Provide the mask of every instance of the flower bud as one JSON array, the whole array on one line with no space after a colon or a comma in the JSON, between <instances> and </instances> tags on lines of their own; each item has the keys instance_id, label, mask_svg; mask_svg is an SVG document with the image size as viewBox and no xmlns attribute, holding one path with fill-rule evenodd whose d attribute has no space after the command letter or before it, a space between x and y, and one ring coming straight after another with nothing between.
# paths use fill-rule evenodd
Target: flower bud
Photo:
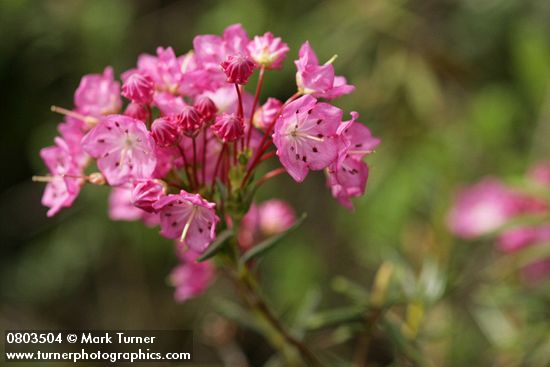
<instances>
[{"instance_id":1,"label":"flower bud","mask_svg":"<svg viewBox=\"0 0 550 367\"><path fill-rule=\"evenodd\" d=\"M247 84L249 77L252 75L255 65L247 56L241 55L229 55L226 60L221 63L221 66L227 77L227 82L232 83L240 84L242 85Z\"/></svg>"},{"instance_id":2,"label":"flower bud","mask_svg":"<svg viewBox=\"0 0 550 367\"><path fill-rule=\"evenodd\" d=\"M157 145L161 147L169 147L173 145L178 137L178 130L172 118L168 117L160 117L155 120L152 124L151 129L151 134Z\"/></svg>"},{"instance_id":3,"label":"flower bud","mask_svg":"<svg viewBox=\"0 0 550 367\"><path fill-rule=\"evenodd\" d=\"M227 114L225 113L216 117L216 122L211 128L216 135L224 142L234 141L244 136L244 124L242 119L235 114Z\"/></svg>"},{"instance_id":4,"label":"flower bud","mask_svg":"<svg viewBox=\"0 0 550 367\"><path fill-rule=\"evenodd\" d=\"M138 72L134 72L129 75L125 81L122 87L122 95L127 98L135 102L143 104L147 104L151 103L153 95L154 89L154 83L152 79L147 75Z\"/></svg>"},{"instance_id":5,"label":"flower bud","mask_svg":"<svg viewBox=\"0 0 550 367\"><path fill-rule=\"evenodd\" d=\"M214 102L209 98L205 96L199 96L195 101L194 106L200 115L203 121L208 121L215 117L215 116L218 111L216 106Z\"/></svg>"},{"instance_id":6,"label":"flower bud","mask_svg":"<svg viewBox=\"0 0 550 367\"><path fill-rule=\"evenodd\" d=\"M202 120L200 115L198 111L193 107L189 106L185 106L183 109L175 118L177 125L185 135L190 136L194 136L198 131L202 125Z\"/></svg>"},{"instance_id":7,"label":"flower bud","mask_svg":"<svg viewBox=\"0 0 550 367\"><path fill-rule=\"evenodd\" d=\"M158 180L147 180L136 183L132 191L131 196L131 201L134 206L150 213L154 212L153 205L155 203L159 200L159 198L165 195L166 188L162 181Z\"/></svg>"}]
</instances>

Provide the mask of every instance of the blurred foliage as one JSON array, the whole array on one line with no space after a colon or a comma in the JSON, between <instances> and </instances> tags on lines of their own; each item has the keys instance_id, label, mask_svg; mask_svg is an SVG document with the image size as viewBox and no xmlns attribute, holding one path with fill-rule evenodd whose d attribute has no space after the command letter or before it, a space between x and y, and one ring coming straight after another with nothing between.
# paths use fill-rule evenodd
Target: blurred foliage
<instances>
[{"instance_id":1,"label":"blurred foliage","mask_svg":"<svg viewBox=\"0 0 550 367\"><path fill-rule=\"evenodd\" d=\"M289 178L279 178L261 188L260 197L280 196L310 214L301 230L286 240L262 262L266 295L287 321L298 320L296 330L303 333L308 325L318 325L334 316L350 320L338 329L314 331L312 348L352 358L359 315L354 305L366 305L376 288L377 271L382 263L393 266L385 298L397 305L384 313L384 320L368 350L374 365L479 366L546 366L550 364L549 285L524 285L514 271L498 271L503 259L488 240L473 244L460 243L447 233L444 219L456 188L486 175L513 175L523 173L531 162L550 158L550 2L543 0L375 0L304 1L276 0L137 1L5 0L0 2L0 109L3 113L1 193L0 324L4 328L192 328L211 349L219 350L216 338L208 338L210 328L218 328L236 339L254 367L268 360L270 349L249 330L236 332L211 314L239 315L238 306L216 302L214 294L232 298L232 290L221 277L208 295L183 305L174 304L166 278L176 261L171 244L138 223L115 223L106 219L106 190L87 188L74 207L48 221L40 204L41 185L30 183L30 175L44 171L38 156L38 149L51 143L59 117L49 112L49 105L71 106L72 94L81 76L112 64L117 72L132 67L140 52L152 53L157 45L172 45L179 55L189 49L195 33L220 33L229 23L240 22L253 34L269 30L286 40L292 48L283 70L267 76L265 92L281 97L292 94L294 86L293 60L302 40L309 39L323 61L338 53L335 70L357 86L357 92L336 102L348 111L357 110L382 144L372 159L367 196L357 201L353 215L334 203L324 186L322 175L313 175L302 185L294 185ZM332 309L341 310L335 315L321 312ZM349 365L334 357L334 365Z\"/></svg>"}]
</instances>

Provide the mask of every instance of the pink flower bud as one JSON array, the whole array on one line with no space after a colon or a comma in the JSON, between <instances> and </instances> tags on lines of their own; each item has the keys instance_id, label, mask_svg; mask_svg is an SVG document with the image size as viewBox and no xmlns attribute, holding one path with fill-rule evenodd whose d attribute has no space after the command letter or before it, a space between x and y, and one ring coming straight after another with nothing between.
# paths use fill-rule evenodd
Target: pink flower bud
<instances>
[{"instance_id":1,"label":"pink flower bud","mask_svg":"<svg viewBox=\"0 0 550 367\"><path fill-rule=\"evenodd\" d=\"M188 136L192 136L196 134L202 125L202 120L200 115L198 111L193 107L189 106L185 106L179 114L175 118L176 123L178 127L184 134Z\"/></svg>"},{"instance_id":2,"label":"pink flower bud","mask_svg":"<svg viewBox=\"0 0 550 367\"><path fill-rule=\"evenodd\" d=\"M168 147L172 146L178 137L178 130L172 118L168 117L162 117L157 119L152 123L151 130L151 134L157 145L161 147Z\"/></svg>"},{"instance_id":3,"label":"pink flower bud","mask_svg":"<svg viewBox=\"0 0 550 367\"><path fill-rule=\"evenodd\" d=\"M137 72L134 72L128 76L124 83L122 87L122 95L127 98L133 101L138 103L147 104L151 103L153 95L154 89L154 83L152 79L148 75Z\"/></svg>"},{"instance_id":4,"label":"pink flower bud","mask_svg":"<svg viewBox=\"0 0 550 367\"><path fill-rule=\"evenodd\" d=\"M244 127L243 120L234 114L227 114L225 113L216 117L216 122L211 128L216 135L224 142L234 141L240 138L244 135Z\"/></svg>"},{"instance_id":5,"label":"pink flower bud","mask_svg":"<svg viewBox=\"0 0 550 367\"><path fill-rule=\"evenodd\" d=\"M220 64L227 77L227 82L240 84L242 85L247 84L249 77L252 75L255 65L247 56L241 55L230 55Z\"/></svg>"},{"instance_id":6,"label":"pink flower bud","mask_svg":"<svg viewBox=\"0 0 550 367\"><path fill-rule=\"evenodd\" d=\"M213 101L209 98L205 96L200 96L195 100L194 107L199 113L203 121L208 121L212 119L216 114L218 110L216 106Z\"/></svg>"},{"instance_id":7,"label":"pink flower bud","mask_svg":"<svg viewBox=\"0 0 550 367\"><path fill-rule=\"evenodd\" d=\"M136 184L132 190L131 201L134 206L150 213L154 212L153 205L155 203L163 196L165 195L165 185L159 180L144 180Z\"/></svg>"},{"instance_id":8,"label":"pink flower bud","mask_svg":"<svg viewBox=\"0 0 550 367\"><path fill-rule=\"evenodd\" d=\"M147 121L149 117L149 112L145 106L138 103L132 102L127 106L127 107L124 113L124 115L128 116L135 119L142 121Z\"/></svg>"}]
</instances>

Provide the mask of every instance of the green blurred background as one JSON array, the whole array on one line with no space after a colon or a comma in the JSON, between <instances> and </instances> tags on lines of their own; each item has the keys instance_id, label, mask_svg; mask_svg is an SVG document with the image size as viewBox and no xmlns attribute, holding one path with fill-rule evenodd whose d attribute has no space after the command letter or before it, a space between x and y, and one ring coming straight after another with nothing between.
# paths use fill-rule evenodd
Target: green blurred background
<instances>
[{"instance_id":1,"label":"green blurred background","mask_svg":"<svg viewBox=\"0 0 550 367\"><path fill-rule=\"evenodd\" d=\"M356 213L348 212L332 201L321 174L313 174L300 186L283 176L261 188L260 199L278 196L291 202L297 211L311 214L303 227L262 262L262 279L271 303L291 323L305 296L321 290L321 310L349 303L338 291L344 277L370 289L376 269L385 261L398 264L406 290L423 305L423 318L412 342L432 365L461 366L550 365L549 286L527 287L510 274L496 277L484 271L501 257L493 252L491 242L475 244L458 243L445 229L445 216L457 187L487 175L520 176L532 162L550 158L550 2L545 0L361 0L305 1L277 0L138 1L0 0L0 110L2 114L0 220L0 325L2 329L29 328L153 329L172 328L193 329L205 350L202 366L216 365L221 346L237 344L253 366L260 366L269 356L270 348L250 330L235 330L234 324L223 316L221 297L234 298L226 281L220 278L207 295L182 305L174 303L166 278L176 261L171 243L139 223L111 222L106 215L107 189L87 186L75 206L48 220L40 203L43 185L30 182L31 175L46 171L38 155L39 148L51 144L59 117L48 110L52 104L71 108L73 92L83 74L100 72L106 64L114 66L116 75L134 66L139 53L153 53L157 46L173 46L177 54L187 52L196 33L220 33L229 24L241 22L251 35L271 31L282 38L292 47L283 70L267 74L265 91L281 100L295 92L293 61L302 42L309 39L322 61L338 53L335 69L357 87L356 92L335 102L347 111L355 110L383 143L369 159L371 170L366 196L356 202ZM409 365L390 336L380 331L373 346L373 365ZM345 338L332 349L344 359L351 359L354 342Z\"/></svg>"}]
</instances>

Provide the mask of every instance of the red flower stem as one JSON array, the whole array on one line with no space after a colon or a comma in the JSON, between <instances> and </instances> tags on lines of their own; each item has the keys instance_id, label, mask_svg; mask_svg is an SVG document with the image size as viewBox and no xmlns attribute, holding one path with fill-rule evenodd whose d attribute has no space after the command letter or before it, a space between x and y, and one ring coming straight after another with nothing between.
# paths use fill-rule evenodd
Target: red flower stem
<instances>
[{"instance_id":1,"label":"red flower stem","mask_svg":"<svg viewBox=\"0 0 550 367\"><path fill-rule=\"evenodd\" d=\"M258 149L252 162L248 169L246 174L242 182L241 187L242 188L245 186L253 171L260 162L261 157L265 152L269 146L269 144L266 145L266 143L270 137L272 131L274 127L276 122L283 110L285 106L296 99L301 96L301 92L296 92L282 105L274 117L262 139L258 147Z\"/></svg>"},{"instance_id":2,"label":"red flower stem","mask_svg":"<svg viewBox=\"0 0 550 367\"><path fill-rule=\"evenodd\" d=\"M202 185L206 185L206 165L207 161L206 160L207 140L207 126L205 125L203 129L203 137L202 158Z\"/></svg>"},{"instance_id":3,"label":"red flower stem","mask_svg":"<svg viewBox=\"0 0 550 367\"><path fill-rule=\"evenodd\" d=\"M238 142L239 144L238 140L234 142L233 149L233 162L236 167L237 164L237 158Z\"/></svg>"},{"instance_id":4,"label":"red flower stem","mask_svg":"<svg viewBox=\"0 0 550 367\"><path fill-rule=\"evenodd\" d=\"M213 192L215 187L215 183L217 174L220 168L221 163L224 152L226 148L226 144L225 143L222 145L222 149L220 151L215 167L214 171L211 186L212 184L211 191Z\"/></svg>"},{"instance_id":5,"label":"red flower stem","mask_svg":"<svg viewBox=\"0 0 550 367\"><path fill-rule=\"evenodd\" d=\"M147 119L147 127L150 128L152 124L152 116L153 118L152 110L151 106L148 104L146 105L148 114Z\"/></svg>"},{"instance_id":6,"label":"red flower stem","mask_svg":"<svg viewBox=\"0 0 550 367\"><path fill-rule=\"evenodd\" d=\"M257 188L266 182L275 177L286 172L285 168L281 167L278 168L271 171L270 171L260 178L255 185L256 189Z\"/></svg>"},{"instance_id":7,"label":"red flower stem","mask_svg":"<svg viewBox=\"0 0 550 367\"><path fill-rule=\"evenodd\" d=\"M249 123L249 128L246 142L246 146L247 148L250 144L251 136L251 132L253 128L253 120L256 109L259 99L263 82L265 70L265 65L262 65L260 69L257 85L251 112Z\"/></svg>"},{"instance_id":8,"label":"red flower stem","mask_svg":"<svg viewBox=\"0 0 550 367\"><path fill-rule=\"evenodd\" d=\"M184 163L184 167L187 178L189 182L190 187L193 188L194 186L191 173L189 170L189 166L187 160L187 156L186 158L185 152L179 143L179 141L176 145L182 157Z\"/></svg>"},{"instance_id":9,"label":"red flower stem","mask_svg":"<svg viewBox=\"0 0 550 367\"><path fill-rule=\"evenodd\" d=\"M242 95L240 86L236 83L235 82L235 86L238 98L238 115L243 121L244 124L244 112L242 99ZM245 140L244 136L240 139L241 141L241 145L244 150L245 143Z\"/></svg>"},{"instance_id":10,"label":"red flower stem","mask_svg":"<svg viewBox=\"0 0 550 367\"><path fill-rule=\"evenodd\" d=\"M196 137L192 137L193 157L193 170L192 168L195 185L198 189L199 186L197 168L197 154L196 141Z\"/></svg>"},{"instance_id":11,"label":"red flower stem","mask_svg":"<svg viewBox=\"0 0 550 367\"><path fill-rule=\"evenodd\" d=\"M260 162L262 162L271 158L275 156L276 154L276 152L274 151L270 151L272 152L269 152L265 154L261 157Z\"/></svg>"}]
</instances>

